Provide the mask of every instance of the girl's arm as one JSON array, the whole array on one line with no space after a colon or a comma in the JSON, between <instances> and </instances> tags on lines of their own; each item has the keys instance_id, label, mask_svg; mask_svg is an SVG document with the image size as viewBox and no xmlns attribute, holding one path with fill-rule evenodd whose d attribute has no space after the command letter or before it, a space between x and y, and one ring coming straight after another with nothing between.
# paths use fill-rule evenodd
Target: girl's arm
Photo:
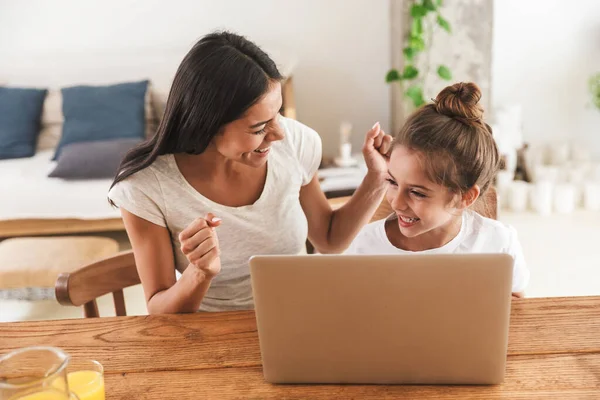
<instances>
[{"instance_id":1,"label":"girl's arm","mask_svg":"<svg viewBox=\"0 0 600 400\"><path fill-rule=\"evenodd\" d=\"M514 260L513 271L513 281L512 294L513 298L525 298L525 289L528 285L530 277L530 272L527 266L520 242L518 238L516 230L512 227L509 227L509 240L506 252L512 256Z\"/></svg>"}]
</instances>

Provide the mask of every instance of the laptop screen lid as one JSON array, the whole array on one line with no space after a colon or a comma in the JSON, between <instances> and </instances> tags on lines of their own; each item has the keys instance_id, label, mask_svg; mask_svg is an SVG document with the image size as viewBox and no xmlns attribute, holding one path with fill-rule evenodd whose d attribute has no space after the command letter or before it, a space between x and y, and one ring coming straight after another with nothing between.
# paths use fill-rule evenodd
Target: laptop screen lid
<instances>
[{"instance_id":1,"label":"laptop screen lid","mask_svg":"<svg viewBox=\"0 0 600 400\"><path fill-rule=\"evenodd\" d=\"M502 382L504 376L510 311L513 258L505 254L436 255L364 256L346 255L256 256L251 258L250 267L264 375L267 381L278 383L380 383L489 384Z\"/></svg>"}]
</instances>

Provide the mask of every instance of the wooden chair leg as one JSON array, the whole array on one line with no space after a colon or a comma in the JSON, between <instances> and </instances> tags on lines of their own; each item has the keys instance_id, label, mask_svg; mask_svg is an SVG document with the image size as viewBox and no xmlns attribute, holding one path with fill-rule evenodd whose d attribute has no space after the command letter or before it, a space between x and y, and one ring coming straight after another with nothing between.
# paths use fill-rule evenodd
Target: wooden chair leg
<instances>
[{"instance_id":1,"label":"wooden chair leg","mask_svg":"<svg viewBox=\"0 0 600 400\"><path fill-rule=\"evenodd\" d=\"M123 290L119 290L112 293L114 301L116 316L126 316L126 310Z\"/></svg>"},{"instance_id":2,"label":"wooden chair leg","mask_svg":"<svg viewBox=\"0 0 600 400\"><path fill-rule=\"evenodd\" d=\"M315 250L313 245L312 244L308 239L306 242L306 246L307 254L314 254L314 250Z\"/></svg>"},{"instance_id":3,"label":"wooden chair leg","mask_svg":"<svg viewBox=\"0 0 600 400\"><path fill-rule=\"evenodd\" d=\"M87 318L95 318L99 317L99 313L98 308L96 301L97 300L93 300L89 302L84 304L83 309L84 307L84 316Z\"/></svg>"}]
</instances>

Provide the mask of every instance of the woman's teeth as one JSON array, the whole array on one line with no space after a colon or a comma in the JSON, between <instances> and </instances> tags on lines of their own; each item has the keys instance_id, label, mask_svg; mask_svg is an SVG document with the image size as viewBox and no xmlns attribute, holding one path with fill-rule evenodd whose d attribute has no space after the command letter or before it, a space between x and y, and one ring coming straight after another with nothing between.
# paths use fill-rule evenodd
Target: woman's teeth
<instances>
[{"instance_id":1,"label":"woman's teeth","mask_svg":"<svg viewBox=\"0 0 600 400\"><path fill-rule=\"evenodd\" d=\"M259 149L254 150L254 152L261 153L266 153L270 148L271 147L267 147L269 148Z\"/></svg>"},{"instance_id":2,"label":"woman's teeth","mask_svg":"<svg viewBox=\"0 0 600 400\"><path fill-rule=\"evenodd\" d=\"M412 218L401 216L400 217L400 218L403 222L408 223L413 223L418 221L420 219L418 218Z\"/></svg>"}]
</instances>

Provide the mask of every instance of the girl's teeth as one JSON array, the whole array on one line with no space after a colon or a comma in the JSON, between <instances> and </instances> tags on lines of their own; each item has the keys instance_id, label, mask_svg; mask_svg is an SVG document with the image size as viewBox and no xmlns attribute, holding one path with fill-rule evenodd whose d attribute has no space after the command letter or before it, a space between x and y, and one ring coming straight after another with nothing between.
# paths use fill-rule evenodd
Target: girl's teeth
<instances>
[{"instance_id":1,"label":"girl's teeth","mask_svg":"<svg viewBox=\"0 0 600 400\"><path fill-rule=\"evenodd\" d=\"M407 223L412 223L417 221L419 219L417 218L413 218L401 217L402 220Z\"/></svg>"}]
</instances>

